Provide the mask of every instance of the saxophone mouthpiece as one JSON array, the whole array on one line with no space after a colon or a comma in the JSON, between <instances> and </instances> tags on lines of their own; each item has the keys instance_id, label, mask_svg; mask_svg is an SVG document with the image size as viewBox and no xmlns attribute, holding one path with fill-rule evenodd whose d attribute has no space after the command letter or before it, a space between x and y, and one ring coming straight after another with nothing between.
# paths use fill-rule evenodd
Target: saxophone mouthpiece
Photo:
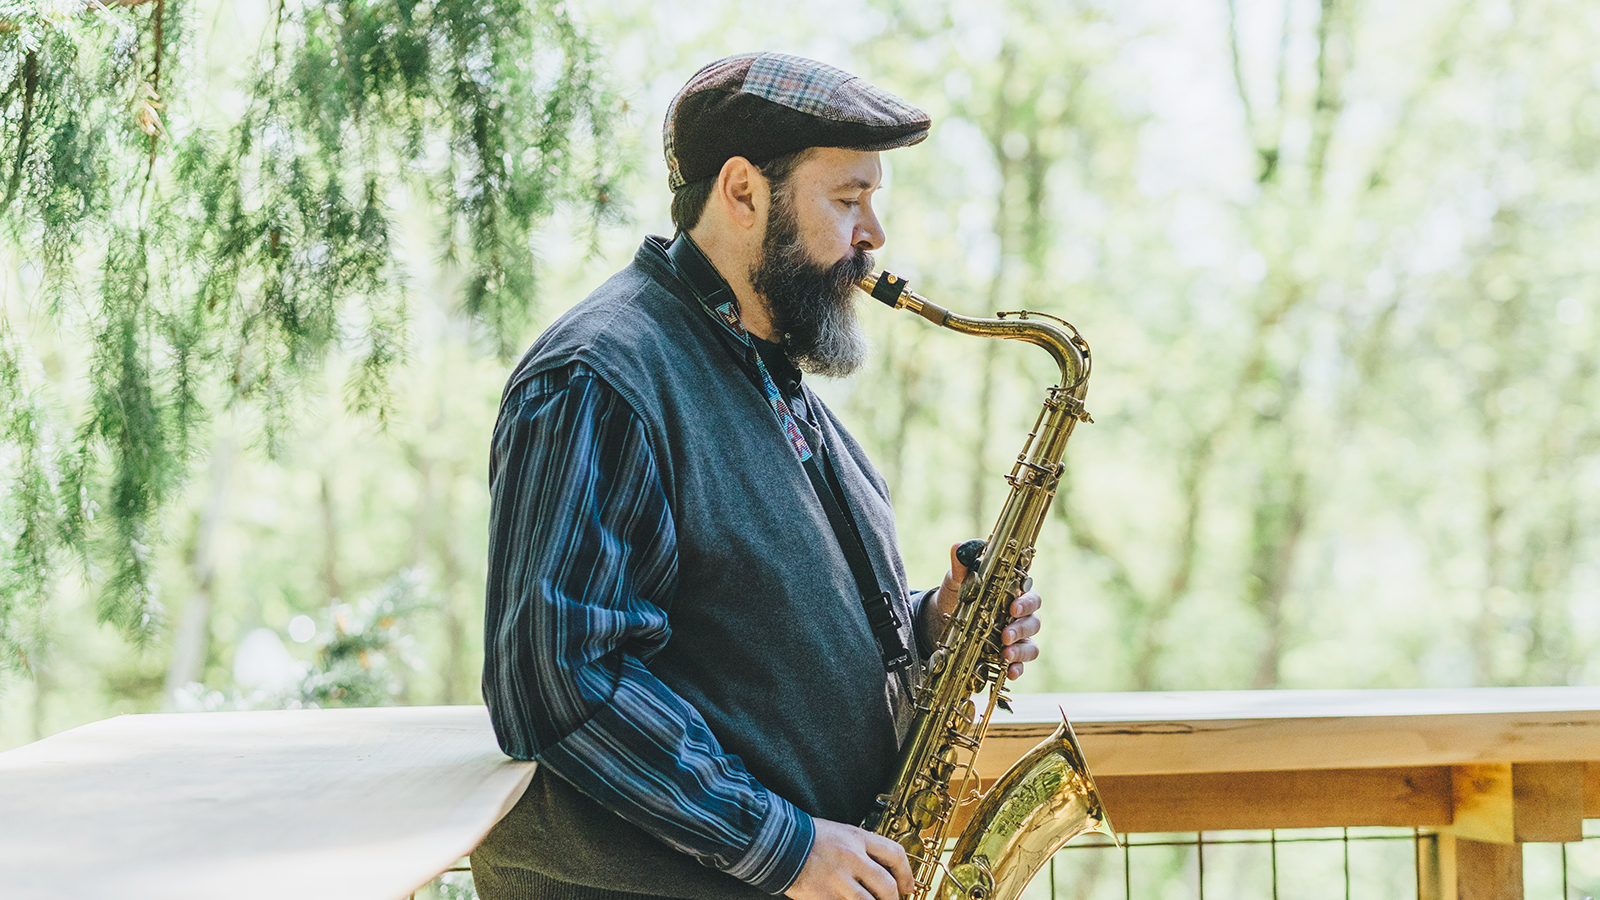
<instances>
[{"instance_id":1,"label":"saxophone mouthpiece","mask_svg":"<svg viewBox=\"0 0 1600 900\"><path fill-rule=\"evenodd\" d=\"M892 308L899 308L901 296L907 289L910 282L886 270L874 275L869 275L862 279L861 287L874 298Z\"/></svg>"}]
</instances>

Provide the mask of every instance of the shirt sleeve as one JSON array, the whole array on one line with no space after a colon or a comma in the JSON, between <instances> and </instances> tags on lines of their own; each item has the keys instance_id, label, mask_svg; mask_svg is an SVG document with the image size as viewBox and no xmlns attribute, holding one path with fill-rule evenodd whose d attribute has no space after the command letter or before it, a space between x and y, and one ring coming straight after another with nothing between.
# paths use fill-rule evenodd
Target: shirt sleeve
<instances>
[{"instance_id":1,"label":"shirt sleeve","mask_svg":"<svg viewBox=\"0 0 1600 900\"><path fill-rule=\"evenodd\" d=\"M697 710L654 676L644 665L670 637L668 614L677 576L676 531L644 427L623 399L582 363L573 363L514 386L503 403L491 450L491 537L486 599L484 694L501 748L513 758L537 760L592 799L680 851L769 893L782 893L798 875L815 838L812 818L760 784L735 756L724 751Z\"/></svg>"},{"instance_id":2,"label":"shirt sleeve","mask_svg":"<svg viewBox=\"0 0 1600 900\"><path fill-rule=\"evenodd\" d=\"M918 592L913 592L911 603L913 630L916 647L920 658L925 664L936 649L938 643L927 624L925 610L926 604L935 603L939 587L935 587Z\"/></svg>"}]
</instances>

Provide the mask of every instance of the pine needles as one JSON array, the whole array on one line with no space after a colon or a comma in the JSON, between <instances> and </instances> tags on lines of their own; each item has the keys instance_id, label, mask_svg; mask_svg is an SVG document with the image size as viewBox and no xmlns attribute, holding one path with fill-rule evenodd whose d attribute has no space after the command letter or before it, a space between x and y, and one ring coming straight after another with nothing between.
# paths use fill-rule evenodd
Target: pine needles
<instances>
[{"instance_id":1,"label":"pine needles","mask_svg":"<svg viewBox=\"0 0 1600 900\"><path fill-rule=\"evenodd\" d=\"M280 445L330 349L341 348L359 359L346 386L347 406L382 423L390 413L390 375L405 362L411 301L395 240L394 199L406 190L429 198L437 216L440 252L465 272L462 306L504 356L522 340L538 295L532 233L562 204L582 210L593 228L618 215L613 123L622 106L601 79L594 48L562 4L459 0L277 4L259 49L241 54L243 112L225 123L206 119L192 4L178 0L99 4L0 1L0 203L4 235L42 274L43 313L65 332L81 332L93 344L89 407L70 442L29 373L26 346L0 319L0 535L0 670L26 664L25 611L44 608L52 581L72 558L88 563L100 591L99 617L140 641L158 632L162 614L151 567L161 511L184 482L214 413L242 404L258 412L268 452Z\"/></svg>"}]
</instances>

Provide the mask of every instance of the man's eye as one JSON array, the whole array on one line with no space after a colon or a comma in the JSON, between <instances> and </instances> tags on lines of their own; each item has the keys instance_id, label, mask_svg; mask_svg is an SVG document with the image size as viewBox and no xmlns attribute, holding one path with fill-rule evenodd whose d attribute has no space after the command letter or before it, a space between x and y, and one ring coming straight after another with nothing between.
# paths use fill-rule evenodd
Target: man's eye
<instances>
[{"instance_id":1,"label":"man's eye","mask_svg":"<svg viewBox=\"0 0 1600 900\"><path fill-rule=\"evenodd\" d=\"M856 207L860 205L860 201L851 199L843 199L838 201L843 205L847 207Z\"/></svg>"}]
</instances>

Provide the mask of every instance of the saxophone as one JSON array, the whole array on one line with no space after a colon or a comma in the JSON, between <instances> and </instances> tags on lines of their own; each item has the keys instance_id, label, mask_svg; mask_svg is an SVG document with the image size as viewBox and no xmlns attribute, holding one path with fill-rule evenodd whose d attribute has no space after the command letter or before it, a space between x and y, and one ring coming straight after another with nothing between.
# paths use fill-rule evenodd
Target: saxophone
<instances>
[{"instance_id":1,"label":"saxophone","mask_svg":"<svg viewBox=\"0 0 1600 900\"><path fill-rule=\"evenodd\" d=\"M1066 715L1055 733L1019 760L988 791L977 797L976 755L996 708L1007 709L1001 633L1010 620L1009 605L1016 592L1028 590L1036 540L1061 477L1066 444L1077 421L1092 422L1083 405L1091 363L1089 346L1070 323L1037 313L999 313L995 320L957 315L906 289L908 282L888 272L863 277L858 287L887 305L918 314L937 325L966 334L1024 341L1045 348L1060 367L1061 383L1049 388L1039 418L1007 480L1012 487L989 540L964 543L956 555L975 575L966 580L945 635L927 662L927 676L916 695L914 716L891 783L862 827L896 841L907 851L915 881L911 900L1014 900L1055 852L1083 832L1094 831L1116 838ZM953 823L964 806L970 813L945 862L942 858ZM981 711L973 698L988 692Z\"/></svg>"}]
</instances>

